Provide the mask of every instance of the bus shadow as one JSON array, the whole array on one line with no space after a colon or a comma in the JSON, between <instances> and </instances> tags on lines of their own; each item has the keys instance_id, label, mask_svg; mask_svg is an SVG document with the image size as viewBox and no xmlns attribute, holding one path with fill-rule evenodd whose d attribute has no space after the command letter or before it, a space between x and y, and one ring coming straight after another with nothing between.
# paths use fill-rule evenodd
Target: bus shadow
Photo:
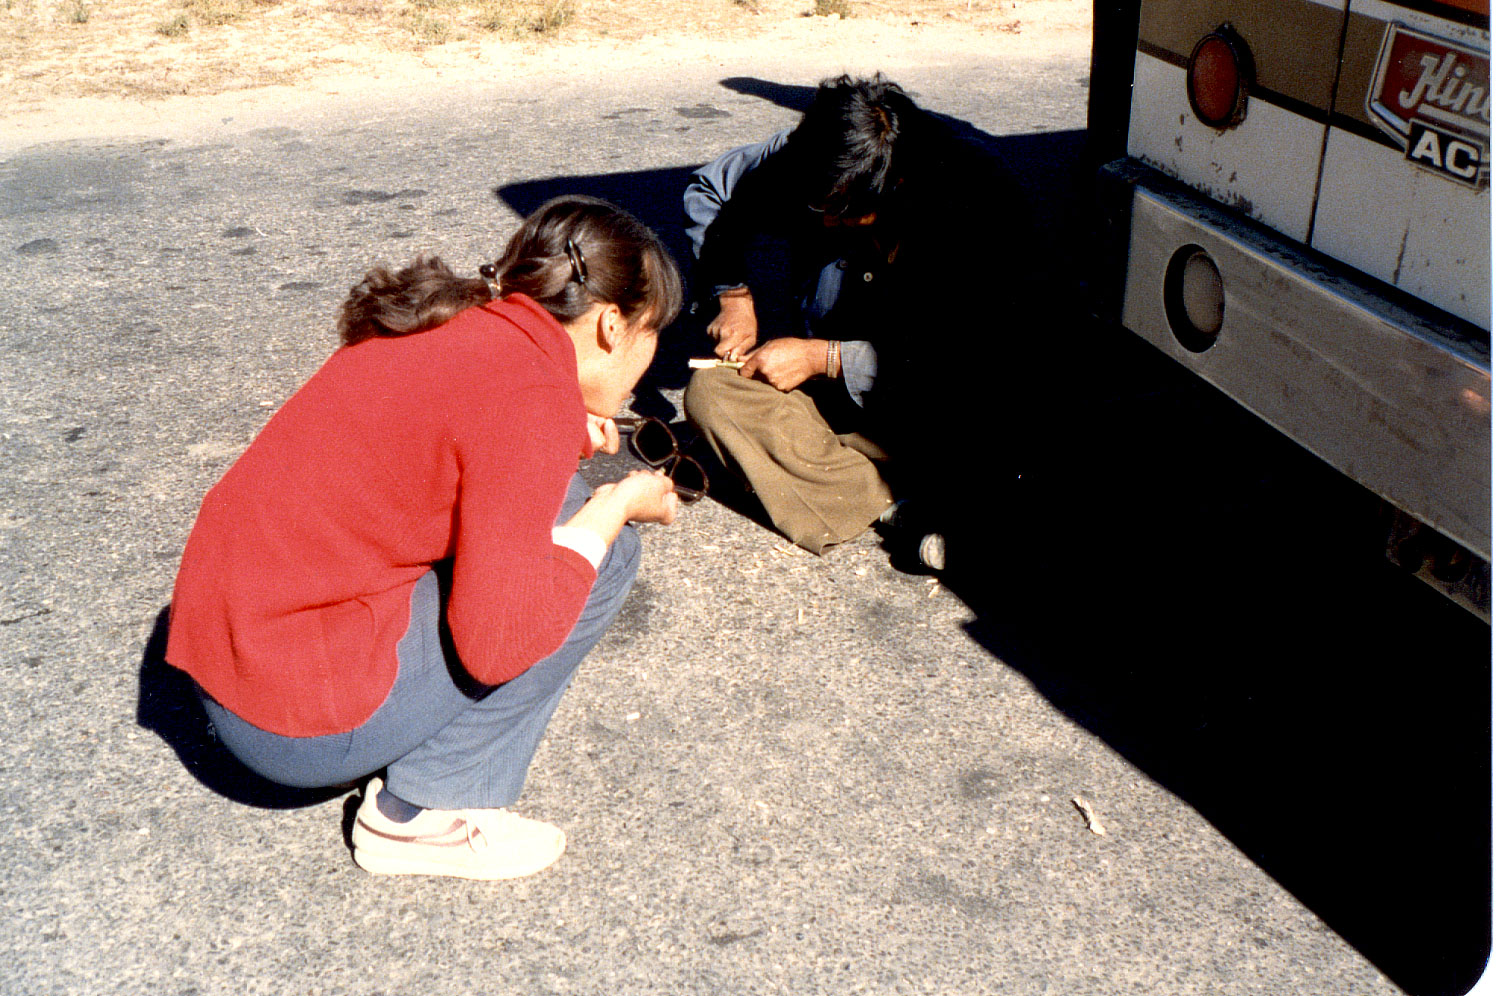
<instances>
[{"instance_id":1,"label":"bus shadow","mask_svg":"<svg viewBox=\"0 0 1500 996\"><path fill-rule=\"evenodd\" d=\"M1007 666L1024 674L1053 705L1208 819L1220 832L1399 986L1421 996L1467 993L1483 970L1490 950L1490 627L1383 561L1374 499L1199 385L1177 384L1173 389L1112 402L1098 413L1058 466L1036 466L996 503L998 535L950 545L950 585L975 612L968 634Z\"/></svg>"}]
</instances>

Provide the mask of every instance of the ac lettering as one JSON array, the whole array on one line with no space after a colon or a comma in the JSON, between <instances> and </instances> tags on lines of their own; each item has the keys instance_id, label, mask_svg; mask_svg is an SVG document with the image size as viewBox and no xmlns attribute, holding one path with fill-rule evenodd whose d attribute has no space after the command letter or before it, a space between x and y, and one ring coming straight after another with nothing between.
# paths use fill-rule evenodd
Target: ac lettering
<instances>
[{"instance_id":1,"label":"ac lettering","mask_svg":"<svg viewBox=\"0 0 1500 996\"><path fill-rule=\"evenodd\" d=\"M1482 155L1481 147L1463 137L1428 126L1420 122L1413 122L1406 158L1410 161L1470 185L1477 185Z\"/></svg>"},{"instance_id":2,"label":"ac lettering","mask_svg":"<svg viewBox=\"0 0 1500 996\"><path fill-rule=\"evenodd\" d=\"M1424 129L1406 157L1414 161L1427 161L1435 168L1443 168L1441 144L1437 132Z\"/></svg>"},{"instance_id":3,"label":"ac lettering","mask_svg":"<svg viewBox=\"0 0 1500 996\"><path fill-rule=\"evenodd\" d=\"M1463 179L1468 180L1475 178L1478 172L1479 150L1473 146L1458 140L1453 140L1449 145L1445 156L1444 165L1447 172ZM1464 165L1460 165L1458 160L1461 154L1466 161Z\"/></svg>"}]
</instances>

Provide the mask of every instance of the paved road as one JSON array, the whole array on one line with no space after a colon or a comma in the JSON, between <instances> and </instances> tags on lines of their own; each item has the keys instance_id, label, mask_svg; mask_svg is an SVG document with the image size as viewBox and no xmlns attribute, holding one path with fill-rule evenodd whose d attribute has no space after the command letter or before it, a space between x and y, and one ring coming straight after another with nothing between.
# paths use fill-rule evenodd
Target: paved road
<instances>
[{"instance_id":1,"label":"paved road","mask_svg":"<svg viewBox=\"0 0 1500 996\"><path fill-rule=\"evenodd\" d=\"M553 190L591 189L670 227L684 171L722 149L780 126L826 67L791 62L614 73L607 82L526 81L314 103L248 123L217 118L173 134L17 147L0 160L1 349L0 560L0 829L8 843L0 880L0 992L21 994L1268 993L1463 992L1487 950L1488 630L1403 579L1366 566L1350 495L1060 301L1052 334L1073 360L1060 370L1067 405L1023 430L1052 433L1036 474L997 492L982 568L943 586L893 570L874 536L815 560L712 500L693 507L675 527L647 529L642 583L565 700L533 769L524 808L567 828L571 850L553 871L514 885L372 879L353 866L341 838L349 796L291 796L255 782L217 753L160 655L159 619L198 499L277 407L331 350L330 312L367 263L430 250L464 267L495 254L519 214ZM1018 165L1059 225L1074 203L1060 195L1080 140L1088 59L908 66L897 77ZM641 404L675 407L681 386L667 370ZM1088 800L1106 832L1088 833L1073 798ZM1059 226L1039 252L1078 252Z\"/></svg>"}]
</instances>

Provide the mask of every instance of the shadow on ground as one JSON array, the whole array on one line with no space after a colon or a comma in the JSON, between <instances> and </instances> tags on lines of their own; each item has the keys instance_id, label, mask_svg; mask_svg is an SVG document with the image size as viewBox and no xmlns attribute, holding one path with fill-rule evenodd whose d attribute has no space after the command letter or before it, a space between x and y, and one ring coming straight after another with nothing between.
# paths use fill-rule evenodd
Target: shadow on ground
<instances>
[{"instance_id":1,"label":"shadow on ground","mask_svg":"<svg viewBox=\"0 0 1500 996\"><path fill-rule=\"evenodd\" d=\"M313 805L349 791L347 786L308 790L285 787L265 779L243 766L217 740L188 675L165 662L168 633L169 608L161 609L141 659L136 724L157 733L175 752L186 769L210 790L241 803L262 808L282 809Z\"/></svg>"},{"instance_id":2,"label":"shadow on ground","mask_svg":"<svg viewBox=\"0 0 1500 996\"><path fill-rule=\"evenodd\" d=\"M948 583L975 611L969 634L1007 666L1024 673L1055 706L1195 809L1403 989L1419 995L1465 993L1483 970L1490 948L1490 633L1486 625L1382 561L1377 504L1366 494L1204 390L1182 385L1104 406L1052 465L1038 464L997 498L985 522L995 533L957 545Z\"/></svg>"},{"instance_id":3,"label":"shadow on ground","mask_svg":"<svg viewBox=\"0 0 1500 996\"><path fill-rule=\"evenodd\" d=\"M1123 332L1087 322L1052 300L1075 301L1076 276L1059 267L1039 290L1029 362L1031 395L1000 429L1031 444L998 475L984 441L954 446L932 480L956 519L970 528L952 537L949 585L975 612L968 636L1034 684L1057 708L1193 807L1403 989L1422 995L1465 992L1482 970L1489 951L1489 628L1410 580L1369 564L1378 553L1367 496L1239 413ZM164 663L165 609L142 659L139 723L161 734L198 778L215 791L259 807L303 806L338 794L290 791L258 779L217 746L185 677ZM996 137L955 121L962 134L1010 166L1037 210L1040 255L1075 260L1070 213L1089 200L1074 187L1083 132ZM622 204L662 234L680 261L688 258L679 199L693 166L633 173L564 177L499 187L495 194L522 215L561 192L587 192ZM686 383L686 357L707 352L696 315L685 315L667 336L635 400L636 410L671 418L676 409L661 393ZM723 86L795 109L805 105L812 88L734 77ZM976 404L973 425L994 425L990 409ZM976 430L961 422L950 430L961 439Z\"/></svg>"},{"instance_id":4,"label":"shadow on ground","mask_svg":"<svg viewBox=\"0 0 1500 996\"><path fill-rule=\"evenodd\" d=\"M1028 397L1010 410L1007 430L1030 443L997 471L982 445L942 447L948 463L932 475L950 516L972 528L950 546L950 585L974 610L971 638L1030 679L1058 708L1187 802L1402 988L1423 995L1466 992L1483 969L1489 950L1489 628L1381 563L1377 508L1370 498L1123 332L1076 317L1078 275L1059 265L1036 292L1027 342ZM1075 262L1088 242L1076 213L1090 202L1082 174L1083 132L998 137L949 119L956 131L1011 168L1033 208L1040 257ZM522 214L556 193L581 190L618 201L663 233L680 259L688 259L679 199L692 167L671 170L562 178L498 188L496 194ZM666 339L643 398L646 412L666 405L653 390L683 385L685 356L705 351L689 317L681 335ZM740 76L722 81L726 88L800 111L813 89ZM993 423L988 397L971 412L974 426Z\"/></svg>"}]
</instances>

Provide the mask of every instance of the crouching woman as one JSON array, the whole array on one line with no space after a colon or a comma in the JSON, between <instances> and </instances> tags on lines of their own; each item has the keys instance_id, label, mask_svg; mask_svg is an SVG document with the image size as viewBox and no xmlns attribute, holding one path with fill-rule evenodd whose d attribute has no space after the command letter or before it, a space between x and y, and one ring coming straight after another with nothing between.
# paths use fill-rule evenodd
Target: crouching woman
<instances>
[{"instance_id":1,"label":"crouching woman","mask_svg":"<svg viewBox=\"0 0 1500 996\"><path fill-rule=\"evenodd\" d=\"M375 268L353 289L338 318L344 345L291 397L205 499L187 545L173 595L167 661L192 676L222 743L248 767L275 782L297 787L336 786L384 770L367 784L352 834L355 861L373 873L423 873L489 879L530 875L557 860L566 845L561 829L510 812L544 729L579 663L617 614L637 569L639 544L630 522L672 522L678 501L666 476L642 470L592 491L577 474L579 457L618 449L619 435L611 420L653 357L657 333L681 307L677 268L655 235L627 212L594 198L567 197L548 202L526 220L486 279L461 279L436 259L422 259L396 272Z\"/></svg>"}]
</instances>

